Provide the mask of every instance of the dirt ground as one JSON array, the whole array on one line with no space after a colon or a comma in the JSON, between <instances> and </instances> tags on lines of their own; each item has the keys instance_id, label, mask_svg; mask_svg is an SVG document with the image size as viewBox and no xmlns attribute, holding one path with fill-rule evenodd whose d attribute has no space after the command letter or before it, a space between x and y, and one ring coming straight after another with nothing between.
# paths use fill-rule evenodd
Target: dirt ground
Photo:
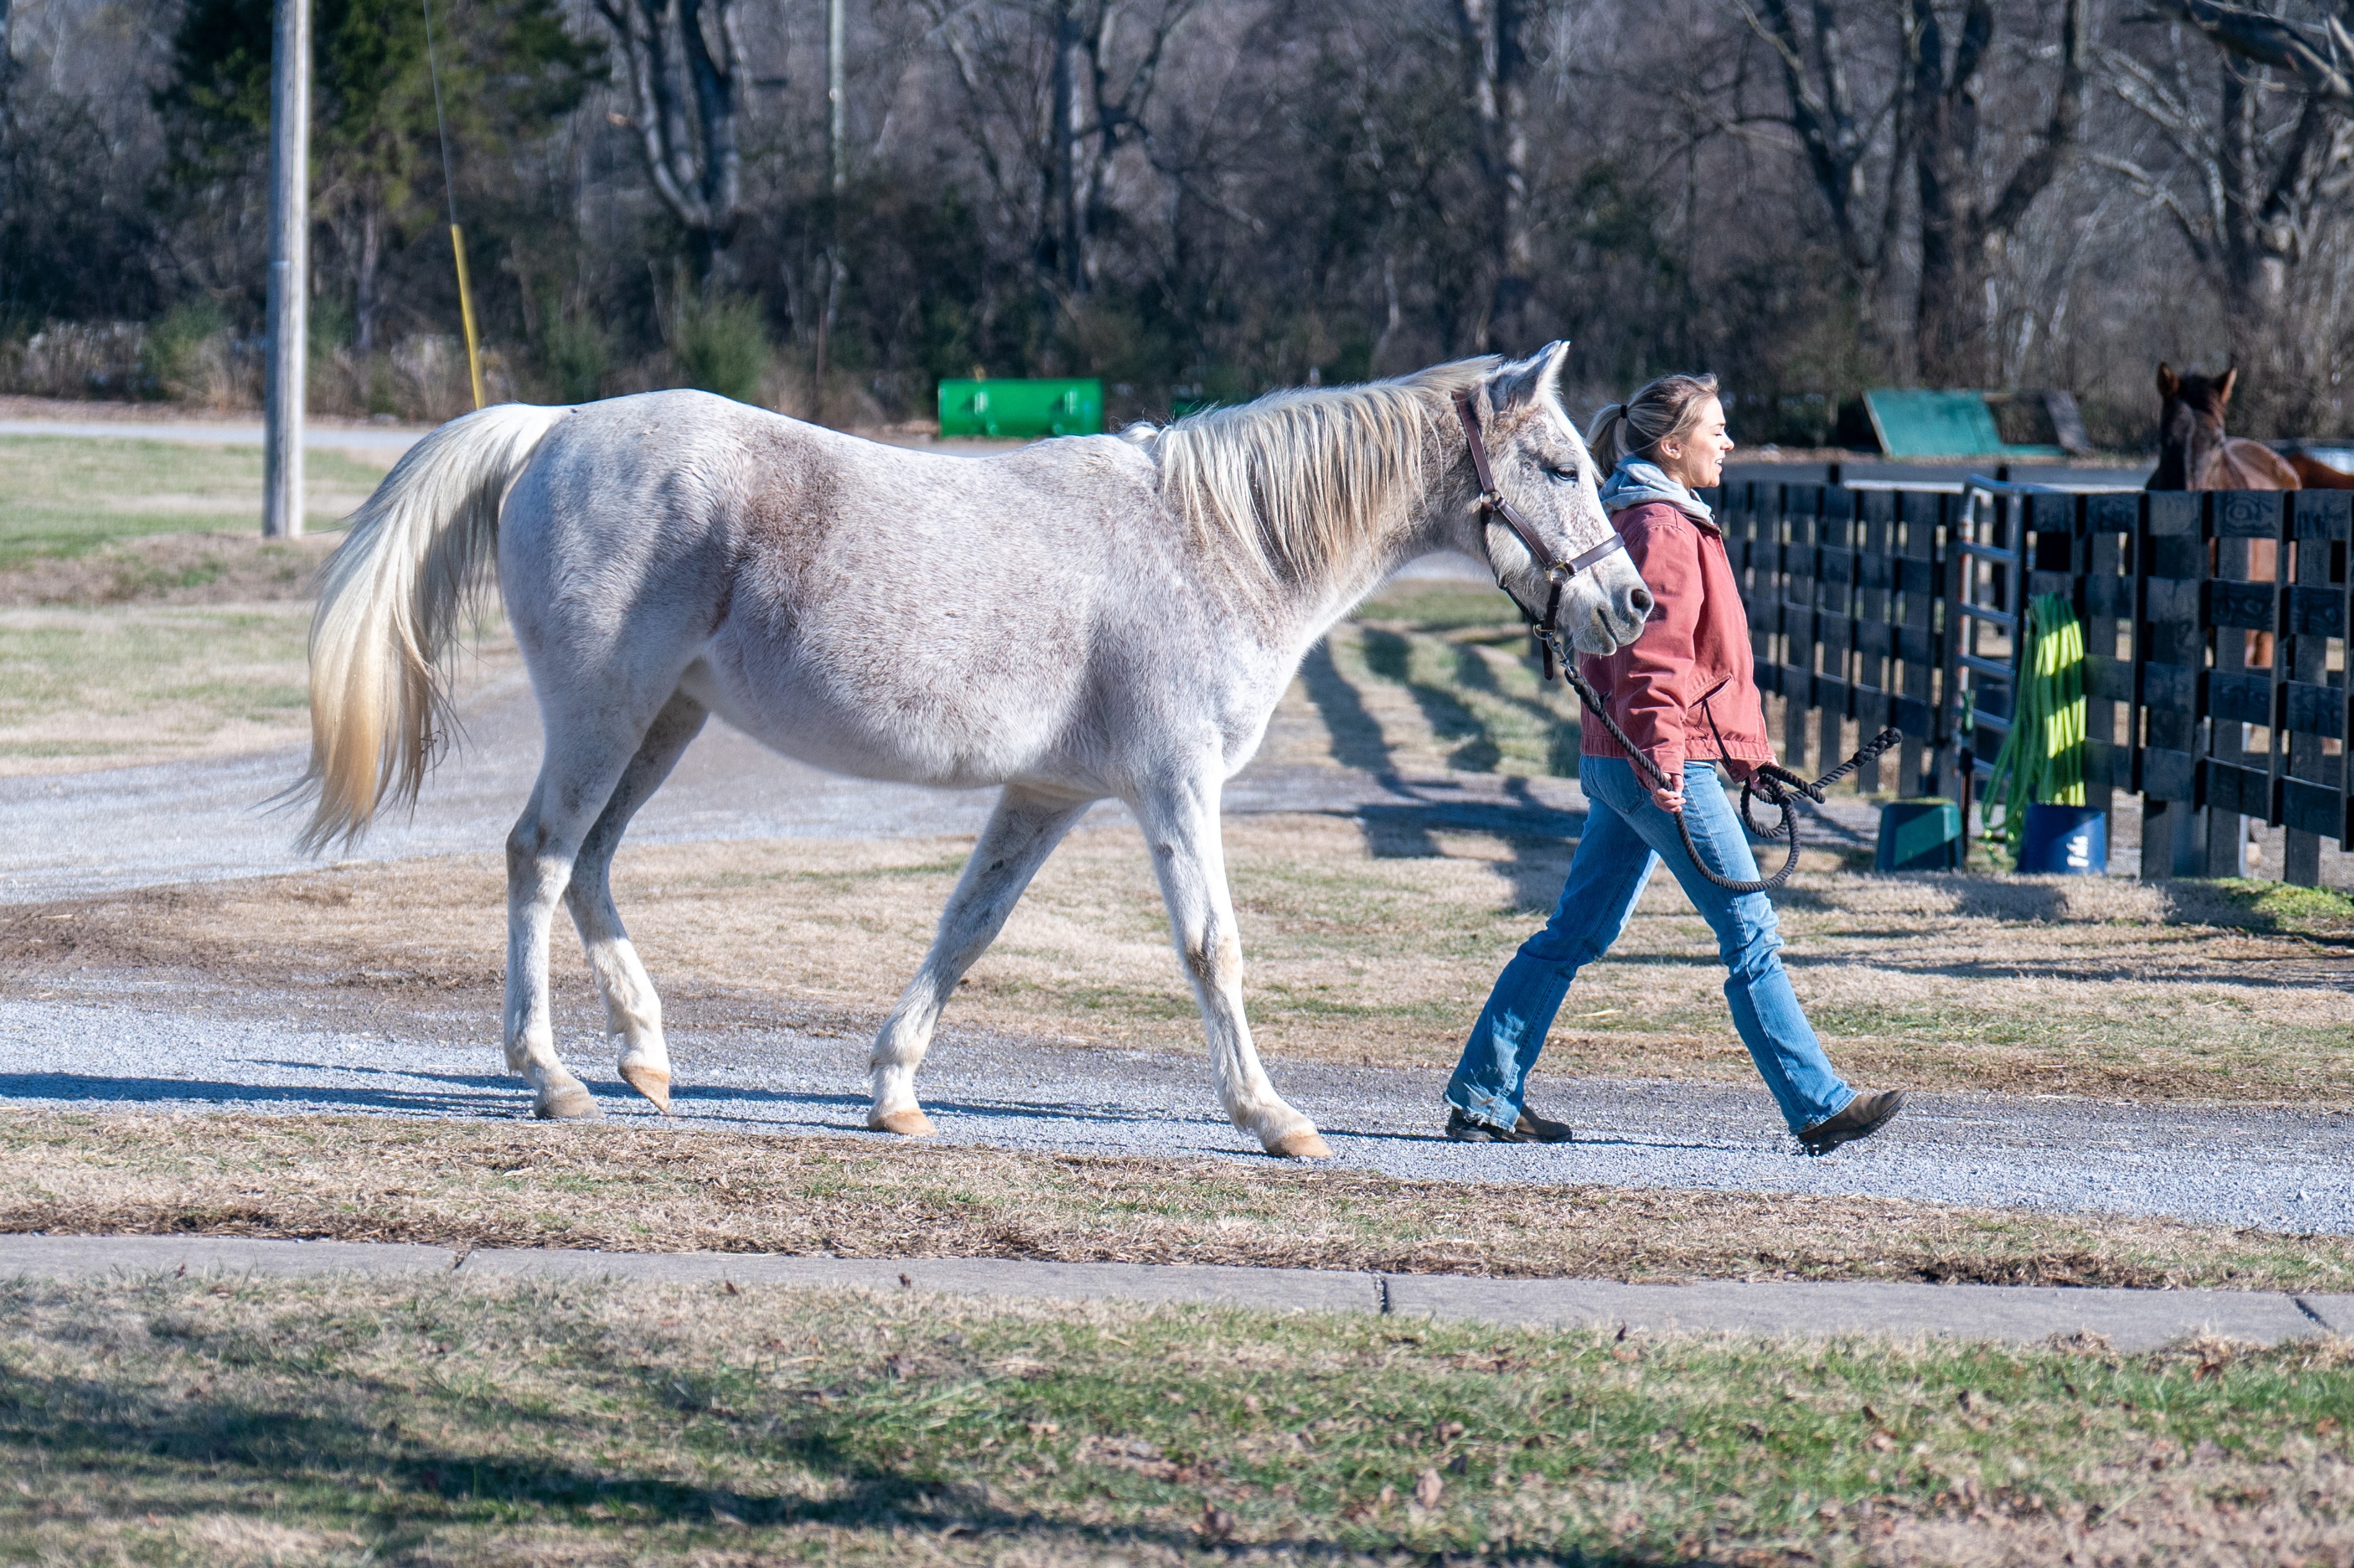
<instances>
[{"instance_id":1,"label":"dirt ground","mask_svg":"<svg viewBox=\"0 0 2354 1568\"><path fill-rule=\"evenodd\" d=\"M1844 1068L1924 1087L2138 1099L2354 1104L2354 1054L2346 1050L2354 911L2338 895L2078 878L1883 877L1802 872L1780 900L1797 990ZM1227 832L1255 1030L1268 1058L1442 1066L1451 1062L1502 957L1535 926L1564 875L1571 847L1557 841L1440 832L1402 855L1349 819L1298 814L1232 821ZM0 994L65 994L111 975L171 976L211 1009L302 1007L323 1023L430 1012L479 1038L494 1037L504 942L504 868L489 855L339 866L306 875L154 890L0 911ZM617 866L616 895L676 1026L871 1033L917 965L970 841L920 839L864 842L802 841L626 848ZM1199 1022L1171 949L1160 900L1134 831L1117 824L1077 832L1050 863L950 1008L950 1021L1073 1044L1199 1050ZM1659 878L1612 956L1582 977L1555 1026L1547 1064L1564 1074L1742 1082L1753 1072L1727 1021L1712 938L1677 889ZM562 1005L582 1024L599 1017L577 949L558 954Z\"/></svg>"}]
</instances>

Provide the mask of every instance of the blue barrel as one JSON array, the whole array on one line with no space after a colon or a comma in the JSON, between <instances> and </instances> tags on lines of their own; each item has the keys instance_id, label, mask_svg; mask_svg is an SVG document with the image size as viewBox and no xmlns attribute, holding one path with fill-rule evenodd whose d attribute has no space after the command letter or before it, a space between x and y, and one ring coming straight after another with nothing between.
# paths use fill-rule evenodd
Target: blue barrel
<instances>
[{"instance_id":1,"label":"blue barrel","mask_svg":"<svg viewBox=\"0 0 2354 1568\"><path fill-rule=\"evenodd\" d=\"M1959 805L1947 798L1928 798L1892 802L1881 810L1874 867L1879 872L1892 872L1956 869L1960 863L1962 823Z\"/></svg>"},{"instance_id":2,"label":"blue barrel","mask_svg":"<svg viewBox=\"0 0 2354 1568\"><path fill-rule=\"evenodd\" d=\"M2017 868L2021 873L2097 875L2105 874L2108 850L2105 810L2100 807L2040 804L2028 807Z\"/></svg>"}]
</instances>

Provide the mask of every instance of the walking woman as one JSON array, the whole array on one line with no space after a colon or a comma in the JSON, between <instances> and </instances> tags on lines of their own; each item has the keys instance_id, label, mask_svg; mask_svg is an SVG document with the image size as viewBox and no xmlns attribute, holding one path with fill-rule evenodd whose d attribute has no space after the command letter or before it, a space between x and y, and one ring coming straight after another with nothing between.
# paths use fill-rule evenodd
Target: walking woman
<instances>
[{"instance_id":1,"label":"walking woman","mask_svg":"<svg viewBox=\"0 0 2354 1568\"><path fill-rule=\"evenodd\" d=\"M1776 914L1765 894L1733 895L1707 881L1691 863L1674 819L1684 817L1698 850L1722 876L1755 881L1756 863L1715 770L1721 761L1739 779L1773 756L1754 678L1746 617L1720 532L1696 491L1715 486L1732 446L1714 376L1664 376L1599 413L1588 439L1596 463L1611 468L1600 495L1656 603L1638 640L1608 657L1582 657L1581 669L1617 722L1671 784L1653 789L1599 723L1585 726L1579 778L1589 812L1560 902L1546 927L1521 947L1494 986L1446 1091L1448 1137L1462 1141L1564 1142L1573 1130L1526 1108L1526 1081L1575 975L1614 943L1662 858L1716 935L1734 1023L1791 1130L1811 1154L1872 1135L1900 1110L1902 1091L1858 1092L1840 1079L1808 1024L1780 961Z\"/></svg>"}]
</instances>

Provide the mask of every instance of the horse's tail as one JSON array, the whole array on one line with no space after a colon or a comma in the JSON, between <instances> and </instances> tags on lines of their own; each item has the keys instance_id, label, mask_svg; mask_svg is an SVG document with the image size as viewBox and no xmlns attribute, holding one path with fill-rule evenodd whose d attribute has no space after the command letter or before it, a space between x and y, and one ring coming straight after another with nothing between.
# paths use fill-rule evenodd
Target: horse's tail
<instances>
[{"instance_id":1,"label":"horse's tail","mask_svg":"<svg viewBox=\"0 0 2354 1568\"><path fill-rule=\"evenodd\" d=\"M499 518L504 497L543 437L569 409L511 404L486 408L447 424L417 442L353 516L347 536L324 564L309 641L313 746L308 769L287 796L316 799L300 843L307 853L359 838L385 802L412 803L439 755L450 717L449 662L469 609L493 565Z\"/></svg>"}]
</instances>

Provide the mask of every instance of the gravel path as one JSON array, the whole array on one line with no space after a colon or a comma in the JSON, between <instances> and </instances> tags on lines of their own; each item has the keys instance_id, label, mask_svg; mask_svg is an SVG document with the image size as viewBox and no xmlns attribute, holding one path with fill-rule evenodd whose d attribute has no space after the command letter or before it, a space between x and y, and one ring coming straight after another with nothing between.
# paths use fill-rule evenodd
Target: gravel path
<instances>
[{"instance_id":1,"label":"gravel path","mask_svg":"<svg viewBox=\"0 0 2354 1568\"><path fill-rule=\"evenodd\" d=\"M2149 1107L2071 1100L1924 1095L1882 1138L1818 1160L1799 1156L1761 1088L1596 1080L1538 1083L1537 1103L1582 1129L1570 1148L1460 1146L1437 1137L1438 1073L1273 1062L1278 1086L1323 1126L1341 1164L1407 1178L1850 1194L2041 1210L2148 1214L2275 1231L2354 1233L2354 1116L2263 1108ZM511 1119L528 1111L527 1092L501 1071L494 1046L455 1044L431 1031L340 1032L203 1014L152 993L125 992L118 1001L0 1001L0 1105ZM1175 1054L1063 1048L946 1030L920 1082L928 1108L949 1140L1044 1151L1264 1160L1215 1110L1204 1060ZM673 1034L683 1123L737 1130L864 1136L863 1042L779 1029ZM660 1118L612 1075L610 1054L594 1038L574 1038L565 1053L615 1119L651 1123Z\"/></svg>"}]
</instances>

